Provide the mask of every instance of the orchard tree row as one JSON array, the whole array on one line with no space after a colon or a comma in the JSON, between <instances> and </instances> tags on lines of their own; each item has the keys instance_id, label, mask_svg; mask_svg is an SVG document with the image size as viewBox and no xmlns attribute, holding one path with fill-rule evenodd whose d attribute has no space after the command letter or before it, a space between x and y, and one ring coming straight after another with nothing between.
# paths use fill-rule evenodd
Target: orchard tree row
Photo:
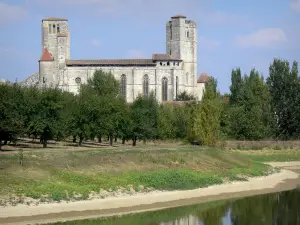
<instances>
[{"instance_id":1,"label":"orchard tree row","mask_svg":"<svg viewBox=\"0 0 300 225\"><path fill-rule=\"evenodd\" d=\"M120 93L120 85L112 74L101 71L96 71L92 79L88 80L88 83L81 86L79 94L75 95L56 89L23 88L16 84L0 84L0 146L23 136L35 138L39 138L41 144L46 148L48 140L65 140L71 138L80 145L85 140L96 140L100 142L108 137L110 144L116 139L121 139L122 143L131 140L134 147L138 141L144 141L156 139L184 139L192 143L204 145L213 145L220 139L257 140L269 138L286 140L291 139L300 139L300 81L297 61L290 67L288 61L275 59L270 66L269 76L265 79L253 68L248 75L242 75L239 68L232 70L230 93L222 95L217 91L217 81L211 77L207 83L202 101L185 101L195 99L186 93L182 93L177 100L186 100L180 104L171 103L163 104L158 104L153 93L148 96L139 96L132 104L127 104Z\"/></svg>"}]
</instances>

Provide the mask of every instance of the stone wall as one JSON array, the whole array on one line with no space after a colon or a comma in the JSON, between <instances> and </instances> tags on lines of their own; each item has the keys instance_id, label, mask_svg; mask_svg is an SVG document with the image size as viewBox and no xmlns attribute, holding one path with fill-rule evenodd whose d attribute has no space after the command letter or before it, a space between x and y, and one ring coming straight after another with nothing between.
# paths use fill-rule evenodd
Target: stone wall
<instances>
[{"instance_id":1,"label":"stone wall","mask_svg":"<svg viewBox=\"0 0 300 225\"><path fill-rule=\"evenodd\" d=\"M159 67L161 68L151 67L133 67L69 67L64 71L63 80L61 84L61 88L66 89L71 92L78 93L80 83L75 83L80 79L81 83L86 83L88 79L92 77L95 71L99 69L103 70L105 72L111 72L116 79L120 81L123 74L126 76L127 88L126 90L127 102L133 102L136 97L143 94L143 84L144 76L148 74L149 82L149 94L152 90L154 92L158 101L162 101L162 88L161 84L164 77L168 78L168 100L171 101L176 98L176 77L178 77L178 93L179 93L185 90L185 85L183 77L184 73L183 69L177 68L167 68Z\"/></svg>"}]
</instances>

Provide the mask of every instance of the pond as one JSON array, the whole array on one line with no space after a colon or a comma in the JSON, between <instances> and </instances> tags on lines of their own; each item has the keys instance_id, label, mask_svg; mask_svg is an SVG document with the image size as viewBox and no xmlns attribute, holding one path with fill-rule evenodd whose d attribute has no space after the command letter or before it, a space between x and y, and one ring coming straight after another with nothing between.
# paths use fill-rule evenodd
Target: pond
<instances>
[{"instance_id":1,"label":"pond","mask_svg":"<svg viewBox=\"0 0 300 225\"><path fill-rule=\"evenodd\" d=\"M273 194L260 195L252 197L227 201L220 201L197 205L175 208L153 212L144 213L104 219L75 221L60 223L55 223L55 225L61 224L62 225L116 225L295 225L300 224L300 189L296 189L289 191L281 192Z\"/></svg>"}]
</instances>

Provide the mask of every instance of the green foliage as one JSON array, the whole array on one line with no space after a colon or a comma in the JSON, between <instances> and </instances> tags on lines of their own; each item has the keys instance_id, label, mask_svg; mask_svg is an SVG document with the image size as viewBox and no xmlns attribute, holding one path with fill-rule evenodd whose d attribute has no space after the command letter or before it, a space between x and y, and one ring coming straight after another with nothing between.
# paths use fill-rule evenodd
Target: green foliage
<instances>
[{"instance_id":1,"label":"green foliage","mask_svg":"<svg viewBox=\"0 0 300 225\"><path fill-rule=\"evenodd\" d=\"M211 78L206 85L206 89L203 98L202 102L198 104L194 104L192 112L190 129L189 131L188 138L191 143L198 143L202 145L208 145L212 146L215 145L219 135L220 127L220 116L221 108L219 95L216 90L217 86L217 83L215 79Z\"/></svg>"},{"instance_id":2,"label":"green foliage","mask_svg":"<svg viewBox=\"0 0 300 225\"><path fill-rule=\"evenodd\" d=\"M260 140L275 137L283 140L300 138L300 82L297 61L290 67L288 61L275 59L270 66L270 75L265 83L263 76L254 69L251 70L249 75L242 76L240 68L232 69L230 93L222 97L217 91L217 81L213 78L209 79L202 100L196 102L195 97L184 91L178 95L177 100L183 102L174 102L167 104L159 105L153 92L148 96L140 96L131 104L127 104L120 92L120 83L114 78L113 74L99 70L95 71L94 76L88 80L87 84L81 85L78 95L67 93L57 89L22 88L16 84L0 84L0 146L10 141L14 141L17 137L25 135L39 139L45 148L49 139L62 140L72 137L81 146L84 140L94 140L95 138L108 137L112 146L114 138L121 138L123 143L131 138L135 146L138 139L144 141L152 139L181 139L203 145L215 145L218 140L224 140L230 138L241 140Z\"/></svg>"},{"instance_id":3,"label":"green foliage","mask_svg":"<svg viewBox=\"0 0 300 225\"><path fill-rule=\"evenodd\" d=\"M133 137L133 145L135 145L135 141L138 139L146 141L148 139L154 139L157 135L157 126L158 108L158 104L153 93L149 93L151 94L148 96L139 96L134 102L131 107L131 116L133 123L132 135Z\"/></svg>"},{"instance_id":4,"label":"green foliage","mask_svg":"<svg viewBox=\"0 0 300 225\"><path fill-rule=\"evenodd\" d=\"M185 91L184 91L180 93L179 93L176 98L176 101L187 101L196 100L196 97L191 94L189 94Z\"/></svg>"},{"instance_id":5,"label":"green foliage","mask_svg":"<svg viewBox=\"0 0 300 225\"><path fill-rule=\"evenodd\" d=\"M268 90L263 77L254 69L252 69L249 76L245 75L246 76L242 77L241 76L240 68L232 71L232 84L230 88L232 93L229 98L229 107L226 112L229 117L229 135L236 139L259 140L270 136L271 132L271 117L270 98Z\"/></svg>"},{"instance_id":6,"label":"green foliage","mask_svg":"<svg viewBox=\"0 0 300 225\"><path fill-rule=\"evenodd\" d=\"M298 64L295 60L290 70L289 62L285 60L275 59L271 65L270 64L269 71L270 75L267 80L268 85L271 97L272 112L276 136L276 138L285 140L293 138L300 138L300 125L299 121L300 117L300 81L298 71Z\"/></svg>"}]
</instances>

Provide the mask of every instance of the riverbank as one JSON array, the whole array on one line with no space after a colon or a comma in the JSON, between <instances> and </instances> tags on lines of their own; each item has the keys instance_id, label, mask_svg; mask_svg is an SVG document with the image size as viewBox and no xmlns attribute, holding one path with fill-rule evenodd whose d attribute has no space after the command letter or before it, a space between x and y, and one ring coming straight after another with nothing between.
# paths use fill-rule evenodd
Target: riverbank
<instances>
[{"instance_id":1,"label":"riverbank","mask_svg":"<svg viewBox=\"0 0 300 225\"><path fill-rule=\"evenodd\" d=\"M184 191L151 192L144 194L138 194L131 196L115 197L111 197L104 199L97 199L88 201L52 203L50 204L41 204L37 206L32 206L20 205L13 207L1 207L0 214L0 224L13 224L17 225L26 224L47 223L59 221L77 220L81 219L125 214L157 210L167 208L206 202L210 201L241 197L293 189L300 183L298 178L299 174L290 170L282 169L280 172L264 177L249 178L249 180L244 182L236 181L231 183L211 186L206 188ZM300 162L285 163L284 167L292 166L300 168Z\"/></svg>"},{"instance_id":2,"label":"riverbank","mask_svg":"<svg viewBox=\"0 0 300 225\"><path fill-rule=\"evenodd\" d=\"M5 206L22 204L31 205L64 201L74 201L89 200L97 198L103 199L112 196L121 196L139 193L145 193L155 190L189 190L239 180L246 180L250 177L262 176L277 172L269 166L249 159L242 155L217 149L184 145L171 145L162 147L145 146L141 148L130 148L122 147L118 148L85 150L59 150L29 151L23 152L23 165L18 164L19 154L8 154L0 155L0 181L2 185L0 191L0 205Z\"/></svg>"}]
</instances>

